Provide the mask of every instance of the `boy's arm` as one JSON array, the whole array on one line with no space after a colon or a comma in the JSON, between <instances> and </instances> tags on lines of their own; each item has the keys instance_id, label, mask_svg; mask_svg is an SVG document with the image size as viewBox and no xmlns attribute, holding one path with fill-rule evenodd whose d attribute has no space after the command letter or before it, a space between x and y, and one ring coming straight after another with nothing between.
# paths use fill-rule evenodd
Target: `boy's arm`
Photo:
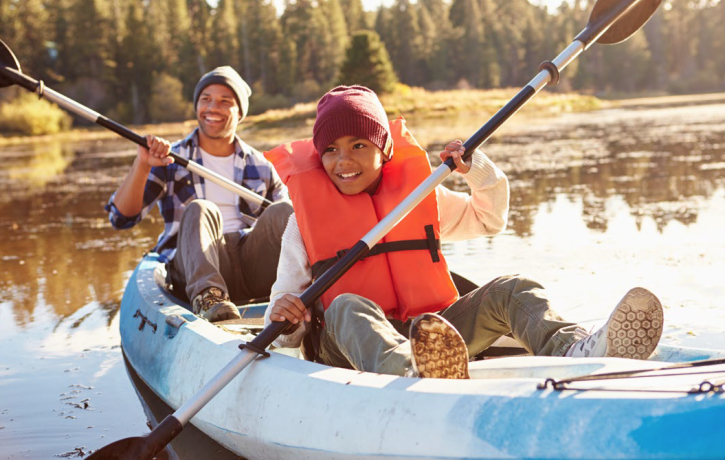
<instances>
[{"instance_id":1,"label":"boy's arm","mask_svg":"<svg viewBox=\"0 0 725 460\"><path fill-rule=\"evenodd\" d=\"M307 287L311 285L312 275L308 257L294 213L289 218L282 240L281 250L276 281L273 285L269 304L265 312L265 327L271 324L270 313L276 301L287 293L296 296L301 295ZM301 321L300 326L293 333L286 335L281 335L275 340L274 345L280 347L299 347L308 327L307 322Z\"/></svg>"},{"instance_id":2,"label":"boy's arm","mask_svg":"<svg viewBox=\"0 0 725 460\"><path fill-rule=\"evenodd\" d=\"M499 233L506 227L509 204L509 187L508 180L503 172L481 151L477 150L472 155L471 170L463 175L471 190L471 196L465 193L452 191L442 186L435 188L439 205L441 228L441 239L447 241L465 240Z\"/></svg>"}]
</instances>

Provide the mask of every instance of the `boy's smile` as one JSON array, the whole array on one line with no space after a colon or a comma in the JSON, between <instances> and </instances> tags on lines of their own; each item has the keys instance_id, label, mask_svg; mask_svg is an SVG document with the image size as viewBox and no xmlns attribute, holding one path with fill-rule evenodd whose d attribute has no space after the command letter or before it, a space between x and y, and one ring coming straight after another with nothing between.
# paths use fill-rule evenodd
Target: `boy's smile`
<instances>
[{"instance_id":1,"label":"boy's smile","mask_svg":"<svg viewBox=\"0 0 725 460\"><path fill-rule=\"evenodd\" d=\"M365 192L371 195L375 193L381 178L384 154L377 146L368 140L350 136L343 136L329 145L321 155L322 164L327 174L341 193L348 195L352 195Z\"/></svg>"}]
</instances>

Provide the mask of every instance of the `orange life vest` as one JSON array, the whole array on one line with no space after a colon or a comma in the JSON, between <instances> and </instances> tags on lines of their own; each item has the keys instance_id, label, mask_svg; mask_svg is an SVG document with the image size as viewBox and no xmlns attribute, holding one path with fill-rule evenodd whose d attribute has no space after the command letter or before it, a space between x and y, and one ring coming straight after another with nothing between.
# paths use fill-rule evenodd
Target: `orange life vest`
<instances>
[{"instance_id":1,"label":"orange life vest","mask_svg":"<svg viewBox=\"0 0 725 460\"><path fill-rule=\"evenodd\" d=\"M360 193L355 195L345 195L339 192L324 170L319 156L310 138L285 144L265 153L289 189L300 231L312 266L337 257L340 251L351 248L432 172L426 152L417 143L405 126L405 121L401 118L390 123L394 146L392 159L383 165L382 180L375 194ZM428 312L436 312L450 305L458 299L458 294L440 250L440 235L439 212L435 192L432 192L380 241L387 244L395 242L394 246L417 245L419 250L400 250L369 256L359 261L321 297L325 310L339 294L353 293L371 300L381 306L387 316L402 320Z\"/></svg>"}]
</instances>

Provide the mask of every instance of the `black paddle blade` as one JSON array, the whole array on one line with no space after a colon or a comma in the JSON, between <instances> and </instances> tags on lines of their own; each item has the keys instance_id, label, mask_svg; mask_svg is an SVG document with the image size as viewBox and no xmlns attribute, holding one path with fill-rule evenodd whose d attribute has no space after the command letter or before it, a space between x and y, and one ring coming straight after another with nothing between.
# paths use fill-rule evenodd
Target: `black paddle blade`
<instances>
[{"instance_id":1,"label":"black paddle blade","mask_svg":"<svg viewBox=\"0 0 725 460\"><path fill-rule=\"evenodd\" d=\"M8 46L0 39L0 63L2 66L10 68L19 71L21 71L19 63L15 56ZM1 76L3 75L0 72L0 88L5 87L11 86L14 84Z\"/></svg>"},{"instance_id":2,"label":"black paddle blade","mask_svg":"<svg viewBox=\"0 0 725 460\"><path fill-rule=\"evenodd\" d=\"M144 450L147 445L145 437L133 437L119 440L96 451L89 456L86 460L134 460L139 458L143 458ZM152 459L154 454L150 454Z\"/></svg>"},{"instance_id":3,"label":"black paddle blade","mask_svg":"<svg viewBox=\"0 0 725 460\"><path fill-rule=\"evenodd\" d=\"M127 438L114 442L94 452L85 460L163 460L169 458L163 451L166 446L183 428L182 424L172 415L167 416L151 433L144 436Z\"/></svg>"},{"instance_id":4,"label":"black paddle blade","mask_svg":"<svg viewBox=\"0 0 725 460\"><path fill-rule=\"evenodd\" d=\"M615 44L626 40L641 28L652 16L660 5L661 0L642 0L616 21L597 41L597 43L604 44ZM594 23L612 9L616 4L621 3L621 0L598 0L595 4L591 13L589 22Z\"/></svg>"}]
</instances>

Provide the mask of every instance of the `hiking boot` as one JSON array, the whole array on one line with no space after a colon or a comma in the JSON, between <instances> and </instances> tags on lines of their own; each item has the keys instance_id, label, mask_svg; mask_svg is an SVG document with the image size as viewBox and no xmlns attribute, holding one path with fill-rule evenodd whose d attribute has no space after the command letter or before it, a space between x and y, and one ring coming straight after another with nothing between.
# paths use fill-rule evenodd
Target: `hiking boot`
<instances>
[{"instance_id":1,"label":"hiking boot","mask_svg":"<svg viewBox=\"0 0 725 460\"><path fill-rule=\"evenodd\" d=\"M446 320L440 316L430 313L425 313L415 318L410 327L410 337L413 361L413 369L419 377L431 378L468 379L468 353L466 345L458 331Z\"/></svg>"},{"instance_id":2,"label":"hiking boot","mask_svg":"<svg viewBox=\"0 0 725 460\"><path fill-rule=\"evenodd\" d=\"M225 320L239 319L241 316L235 304L231 302L229 297L224 291L217 287L209 287L196 296L192 302L192 309L193 313L211 322L215 322Z\"/></svg>"},{"instance_id":3,"label":"hiking boot","mask_svg":"<svg viewBox=\"0 0 725 460\"><path fill-rule=\"evenodd\" d=\"M579 340L570 347L564 356L579 357L616 357L645 360L653 353L660 339L663 328L663 311L661 303L654 294L643 288L638 287L632 289L622 298L605 324L598 331Z\"/></svg>"}]
</instances>

